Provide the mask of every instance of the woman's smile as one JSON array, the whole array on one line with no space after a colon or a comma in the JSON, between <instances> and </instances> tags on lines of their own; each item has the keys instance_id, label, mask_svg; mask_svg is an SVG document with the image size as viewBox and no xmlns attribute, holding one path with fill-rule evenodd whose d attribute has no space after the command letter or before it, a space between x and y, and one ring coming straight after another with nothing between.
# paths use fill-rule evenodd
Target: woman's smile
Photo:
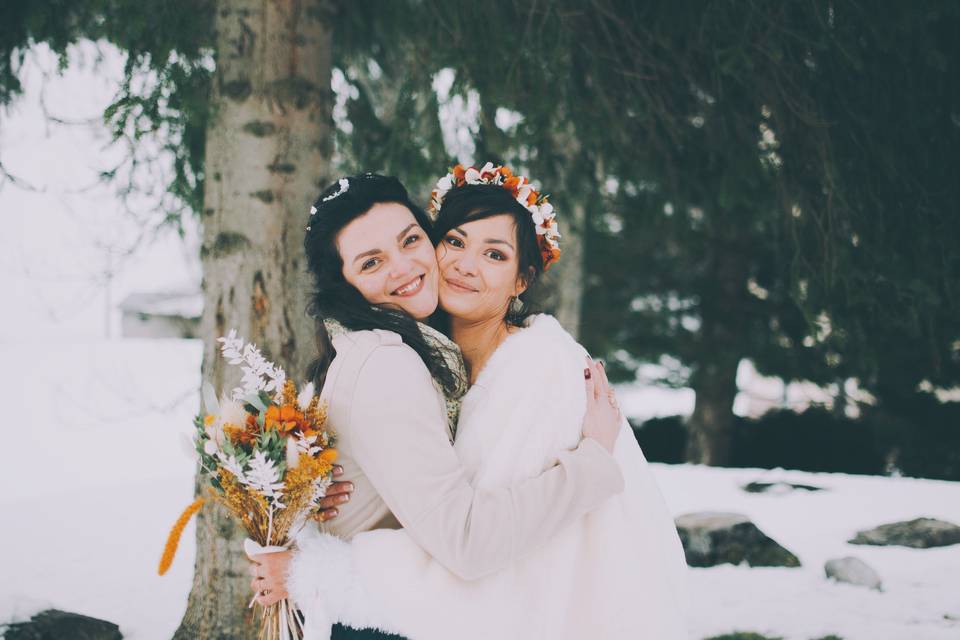
<instances>
[{"instance_id":1,"label":"woman's smile","mask_svg":"<svg viewBox=\"0 0 960 640\"><path fill-rule=\"evenodd\" d=\"M447 285L455 291L470 293L477 293L479 290L469 285L464 281L449 277L444 277L443 279L446 285Z\"/></svg>"},{"instance_id":2,"label":"woman's smile","mask_svg":"<svg viewBox=\"0 0 960 640\"><path fill-rule=\"evenodd\" d=\"M417 294L422 288L424 280L424 275L421 274L395 290L391 295L403 297L409 297Z\"/></svg>"}]
</instances>

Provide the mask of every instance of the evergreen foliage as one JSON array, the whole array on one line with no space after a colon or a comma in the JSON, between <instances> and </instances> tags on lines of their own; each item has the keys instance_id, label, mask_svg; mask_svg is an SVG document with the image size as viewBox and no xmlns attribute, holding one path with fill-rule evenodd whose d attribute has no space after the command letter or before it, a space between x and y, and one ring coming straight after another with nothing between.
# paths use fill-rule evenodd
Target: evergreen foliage
<instances>
[{"instance_id":1,"label":"evergreen foliage","mask_svg":"<svg viewBox=\"0 0 960 640\"><path fill-rule=\"evenodd\" d=\"M960 4L948 1L880 6L818 0L761 3L718 0L705 3L556 0L545 2L445 3L421 0L357 0L338 4L328 18L334 34L334 73L341 76L335 163L345 171L370 170L399 175L424 200L434 179L453 161L443 143L435 84L440 70L453 70L451 94L478 104L474 159L510 163L540 180L561 212L584 208L587 273L582 337L592 352L609 358L613 377L630 378L639 362L669 358L674 365L668 382L694 386L699 405L688 428L722 449L732 441L736 366L741 358L751 358L762 373L829 383L855 377L875 395L892 431L917 428L908 416L918 383L947 387L960 383L960 181L955 178L960 142ZM112 0L42 1L8 0L0 6L0 103L8 103L20 89L17 73L27 47L43 42L64 59L68 45L82 38L105 39L126 51L126 82L105 116L116 135L136 139L145 132L162 131L175 160L170 221L202 209L204 137L213 64L212 0Z\"/></svg>"}]
</instances>

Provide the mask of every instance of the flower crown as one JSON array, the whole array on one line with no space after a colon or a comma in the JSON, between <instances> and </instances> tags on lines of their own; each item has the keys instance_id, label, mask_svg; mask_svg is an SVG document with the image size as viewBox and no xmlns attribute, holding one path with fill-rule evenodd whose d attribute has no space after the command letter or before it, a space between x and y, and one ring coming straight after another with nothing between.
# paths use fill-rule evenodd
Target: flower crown
<instances>
[{"instance_id":1,"label":"flower crown","mask_svg":"<svg viewBox=\"0 0 960 640\"><path fill-rule=\"evenodd\" d=\"M440 179L432 193L428 210L431 219L436 220L445 197L451 189L466 185L489 184L501 186L509 191L516 200L530 212L536 229L537 239L545 271L559 259L561 253L558 240L561 236L558 229L555 212L546 195L542 195L534 189L527 178L523 176L515 176L507 166L495 166L488 161L482 168L468 167L458 164L447 175Z\"/></svg>"}]
</instances>

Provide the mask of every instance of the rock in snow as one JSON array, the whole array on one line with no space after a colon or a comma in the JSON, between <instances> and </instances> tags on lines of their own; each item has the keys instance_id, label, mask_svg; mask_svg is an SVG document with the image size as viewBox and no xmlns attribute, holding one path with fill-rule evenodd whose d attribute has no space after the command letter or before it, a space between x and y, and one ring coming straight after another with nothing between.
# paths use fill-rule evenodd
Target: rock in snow
<instances>
[{"instance_id":1,"label":"rock in snow","mask_svg":"<svg viewBox=\"0 0 960 640\"><path fill-rule=\"evenodd\" d=\"M770 482L752 481L741 488L748 493L759 493L786 494L795 490L816 491L823 491L822 487L812 485L786 482L781 481L775 482Z\"/></svg>"},{"instance_id":2,"label":"rock in snow","mask_svg":"<svg viewBox=\"0 0 960 640\"><path fill-rule=\"evenodd\" d=\"M863 561L855 557L845 557L838 559L833 559L826 562L825 567L826 576L835 580L853 585L862 586L882 591L882 580L875 570Z\"/></svg>"},{"instance_id":3,"label":"rock in snow","mask_svg":"<svg viewBox=\"0 0 960 640\"><path fill-rule=\"evenodd\" d=\"M764 534L744 515L732 513L701 512L681 515L675 521L685 552L688 565L694 567L707 567L725 563L738 564L745 561L751 566L799 567L801 563L795 555Z\"/></svg>"},{"instance_id":4,"label":"rock in snow","mask_svg":"<svg viewBox=\"0 0 960 640\"><path fill-rule=\"evenodd\" d=\"M858 532L855 538L847 542L851 544L889 546L903 546L915 548L925 548L949 546L960 542L960 526L941 520L929 518L919 518L912 520L882 525L870 530Z\"/></svg>"},{"instance_id":5,"label":"rock in snow","mask_svg":"<svg viewBox=\"0 0 960 640\"><path fill-rule=\"evenodd\" d=\"M52 609L48 609L33 616L30 621L10 624L3 636L6 640L56 640L68 638L72 640L123 640L117 624L78 614Z\"/></svg>"}]
</instances>

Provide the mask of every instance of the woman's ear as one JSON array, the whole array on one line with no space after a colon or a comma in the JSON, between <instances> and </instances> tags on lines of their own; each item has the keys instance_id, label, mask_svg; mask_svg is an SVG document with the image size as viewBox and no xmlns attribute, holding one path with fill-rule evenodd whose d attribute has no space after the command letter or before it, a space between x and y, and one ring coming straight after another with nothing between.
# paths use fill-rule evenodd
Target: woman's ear
<instances>
[{"instance_id":1,"label":"woman's ear","mask_svg":"<svg viewBox=\"0 0 960 640\"><path fill-rule=\"evenodd\" d=\"M518 275L515 289L514 296L519 296L527 290L535 275L535 271L531 266L528 270L526 274L522 273Z\"/></svg>"}]
</instances>

